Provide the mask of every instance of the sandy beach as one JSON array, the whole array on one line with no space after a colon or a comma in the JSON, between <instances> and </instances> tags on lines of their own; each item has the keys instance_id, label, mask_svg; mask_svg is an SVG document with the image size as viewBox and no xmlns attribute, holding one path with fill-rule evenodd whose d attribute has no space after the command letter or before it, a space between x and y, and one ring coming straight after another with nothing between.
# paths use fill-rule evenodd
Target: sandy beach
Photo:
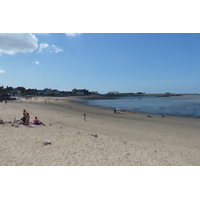
<instances>
[{"instance_id":1,"label":"sandy beach","mask_svg":"<svg viewBox=\"0 0 200 200\"><path fill-rule=\"evenodd\" d=\"M147 118L147 114L126 112L121 112L118 114L114 114L113 110L77 104L66 100L66 98L58 98L54 97L46 98L46 104L44 96L39 98L30 100L21 99L7 102L9 103L0 102L0 117L6 124L0 124L0 165L3 166L200 166L200 161L199 157L200 153L200 118L190 118L167 116L163 118L159 115L153 115ZM15 117L18 121L22 116L23 108L29 112L31 123L36 116L46 125L27 127L20 124L18 128L7 122L13 122ZM43 145L45 140L51 141L51 144ZM86 120L84 120L84 114L86 114Z\"/></svg>"}]
</instances>

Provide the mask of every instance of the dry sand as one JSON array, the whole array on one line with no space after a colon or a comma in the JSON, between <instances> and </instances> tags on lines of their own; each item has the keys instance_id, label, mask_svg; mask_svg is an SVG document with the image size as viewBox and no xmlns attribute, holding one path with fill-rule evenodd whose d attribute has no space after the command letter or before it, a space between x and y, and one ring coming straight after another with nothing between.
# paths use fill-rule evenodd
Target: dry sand
<instances>
[{"instance_id":1,"label":"dry sand","mask_svg":"<svg viewBox=\"0 0 200 200\"><path fill-rule=\"evenodd\" d=\"M124 112L118 114L114 114L113 110L82 105L64 100L67 98L48 98L45 104L45 98L41 97L37 99L9 101L7 104L3 102L0 103L0 118L8 122L21 118L23 109L26 109L30 114L30 121L32 121L36 115L46 126L26 127L22 125L18 127L13 127L10 123L6 123L0 126L0 165L3 166L98 166L200 166L200 118L188 118L167 116L163 118L159 115L152 115L152 118L147 117L147 114ZM43 145L44 140L50 140L52 145ZM86 115L86 120L84 120L84 112Z\"/></svg>"}]
</instances>

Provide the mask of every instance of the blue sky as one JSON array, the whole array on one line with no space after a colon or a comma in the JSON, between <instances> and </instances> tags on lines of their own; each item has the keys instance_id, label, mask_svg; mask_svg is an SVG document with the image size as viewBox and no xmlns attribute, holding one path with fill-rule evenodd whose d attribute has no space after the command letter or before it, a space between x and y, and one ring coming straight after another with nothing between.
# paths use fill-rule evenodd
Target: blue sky
<instances>
[{"instance_id":1,"label":"blue sky","mask_svg":"<svg viewBox=\"0 0 200 200\"><path fill-rule=\"evenodd\" d=\"M50 34L20 33L0 33L0 85L16 87L21 86L28 88L44 89L45 88L57 89L61 91L69 91L75 88L80 89L87 89L90 91L97 91L101 93L106 93L110 91L127 92L163 93L167 92L176 93L200 93L200 34L196 33L165 33L88 33L78 34L54 33Z\"/></svg>"}]
</instances>

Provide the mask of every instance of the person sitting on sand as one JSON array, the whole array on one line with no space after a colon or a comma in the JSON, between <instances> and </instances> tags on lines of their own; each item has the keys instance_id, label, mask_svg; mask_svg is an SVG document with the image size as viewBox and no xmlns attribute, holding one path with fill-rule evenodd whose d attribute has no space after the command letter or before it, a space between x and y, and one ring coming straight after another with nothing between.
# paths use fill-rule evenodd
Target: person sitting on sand
<instances>
[{"instance_id":1,"label":"person sitting on sand","mask_svg":"<svg viewBox=\"0 0 200 200\"><path fill-rule=\"evenodd\" d=\"M33 121L35 125L39 125L40 123L40 122L37 118L36 116L34 121L33 119Z\"/></svg>"}]
</instances>

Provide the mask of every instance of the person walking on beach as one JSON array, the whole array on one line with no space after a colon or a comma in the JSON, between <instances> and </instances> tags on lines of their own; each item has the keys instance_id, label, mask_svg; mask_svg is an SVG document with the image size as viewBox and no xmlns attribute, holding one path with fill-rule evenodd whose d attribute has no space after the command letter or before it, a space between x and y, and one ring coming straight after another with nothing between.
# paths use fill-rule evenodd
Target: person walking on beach
<instances>
[{"instance_id":1,"label":"person walking on beach","mask_svg":"<svg viewBox=\"0 0 200 200\"><path fill-rule=\"evenodd\" d=\"M84 119L86 122L86 114L84 114Z\"/></svg>"}]
</instances>

